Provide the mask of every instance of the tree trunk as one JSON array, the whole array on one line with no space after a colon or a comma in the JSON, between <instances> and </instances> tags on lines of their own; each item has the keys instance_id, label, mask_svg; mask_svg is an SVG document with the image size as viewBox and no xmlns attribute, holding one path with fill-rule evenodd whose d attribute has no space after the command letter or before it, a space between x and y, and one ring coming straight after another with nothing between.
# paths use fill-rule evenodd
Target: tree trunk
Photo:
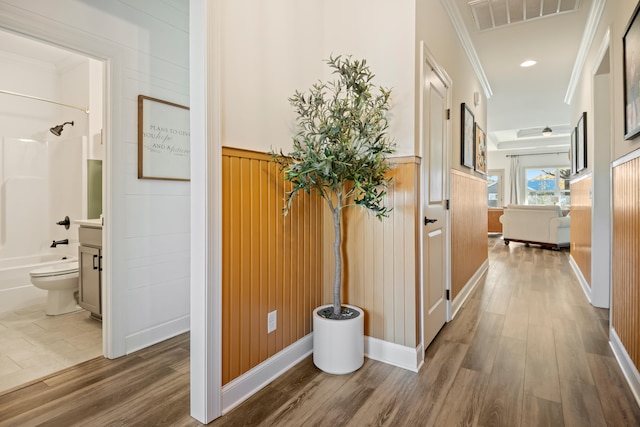
<instances>
[{"instance_id":1,"label":"tree trunk","mask_svg":"<svg viewBox=\"0 0 640 427\"><path fill-rule=\"evenodd\" d=\"M335 268L333 290L333 312L335 316L340 316L341 306L341 292L342 270L341 243L341 210L339 206L333 211L334 233L334 246Z\"/></svg>"}]
</instances>

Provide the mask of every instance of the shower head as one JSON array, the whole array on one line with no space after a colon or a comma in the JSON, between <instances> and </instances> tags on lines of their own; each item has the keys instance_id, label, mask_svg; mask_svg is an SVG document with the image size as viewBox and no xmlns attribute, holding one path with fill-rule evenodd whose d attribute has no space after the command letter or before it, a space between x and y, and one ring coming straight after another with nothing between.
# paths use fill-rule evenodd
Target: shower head
<instances>
[{"instance_id":1,"label":"shower head","mask_svg":"<svg viewBox=\"0 0 640 427\"><path fill-rule=\"evenodd\" d=\"M60 125L55 126L51 128L50 127L50 132L56 136L60 136L65 125L70 124L73 126L74 126L74 122L72 121L70 122L66 122Z\"/></svg>"}]
</instances>

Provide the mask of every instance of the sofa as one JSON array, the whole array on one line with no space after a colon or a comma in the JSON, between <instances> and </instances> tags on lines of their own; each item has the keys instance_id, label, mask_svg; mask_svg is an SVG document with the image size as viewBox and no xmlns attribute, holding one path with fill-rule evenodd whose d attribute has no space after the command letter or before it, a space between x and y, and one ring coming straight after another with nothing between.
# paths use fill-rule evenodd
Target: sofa
<instances>
[{"instance_id":1,"label":"sofa","mask_svg":"<svg viewBox=\"0 0 640 427\"><path fill-rule=\"evenodd\" d=\"M503 226L502 234L505 245L508 245L512 241L551 247L557 249L570 245L570 216L563 216L560 206L554 205L508 205L503 214L499 219Z\"/></svg>"}]
</instances>

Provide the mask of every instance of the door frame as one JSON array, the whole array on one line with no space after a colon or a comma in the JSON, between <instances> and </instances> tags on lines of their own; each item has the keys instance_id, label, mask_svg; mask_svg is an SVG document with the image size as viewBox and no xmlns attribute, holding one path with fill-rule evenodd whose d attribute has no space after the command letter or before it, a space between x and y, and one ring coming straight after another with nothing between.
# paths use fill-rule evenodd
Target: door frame
<instances>
[{"instance_id":1,"label":"door frame","mask_svg":"<svg viewBox=\"0 0 640 427\"><path fill-rule=\"evenodd\" d=\"M424 121L423 116L425 108L422 95L425 88L424 74L427 63L445 84L447 88L447 97L446 102L449 112L451 111L452 101L453 83L448 74L428 48L425 42L421 40L420 45L419 90L419 132L416 150L421 160L420 177L420 186L422 186L424 173L423 168L427 164L424 160L427 153L423 153L423 138L427 131L427 125ZM419 274L420 290L420 336L423 356L425 351L424 324L425 315L424 298L424 266L422 261L424 250L424 242L421 223L421 219L425 216L424 205L424 193L421 188L419 194L420 214L417 219L419 232L420 262ZM452 136L452 121L449 116L446 127L444 147L444 196L446 200L450 200L450 171ZM450 269L451 263L450 249L451 245L451 232L450 228L451 218L451 210L447 208L445 216L445 252L444 256L445 290L451 291L451 273ZM451 300L446 300L446 322L450 322L452 315Z\"/></svg>"},{"instance_id":2,"label":"door frame","mask_svg":"<svg viewBox=\"0 0 640 427\"><path fill-rule=\"evenodd\" d=\"M497 205L496 207L501 208L499 207L504 207L504 191L505 169L503 168L501 169L491 169L487 170L486 177L493 176L499 176L500 178L498 182L498 186L497 193L498 194Z\"/></svg>"},{"instance_id":3,"label":"door frame","mask_svg":"<svg viewBox=\"0 0 640 427\"><path fill-rule=\"evenodd\" d=\"M598 141L598 144L592 142L588 148L591 152L592 188L592 212L591 285L580 282L591 304L596 307L605 308L610 308L612 304L612 267L613 211L612 170L614 130L611 118L614 104L612 96L611 30L608 28L602 40L591 74L591 101L593 136L590 141Z\"/></svg>"},{"instance_id":4,"label":"door frame","mask_svg":"<svg viewBox=\"0 0 640 427\"><path fill-rule=\"evenodd\" d=\"M124 215L122 209L114 207L114 201L120 197L120 191L113 177L121 174L114 171L114 164L113 160L116 156L112 140L122 140L119 134L114 135L116 129L121 129L119 116L111 112L122 110L122 97L117 91L122 85L123 55L117 47L94 36L69 27L64 23L52 22L44 17L37 16L29 11L12 8L0 4L0 29L35 40L42 43L56 46L96 60L103 64L103 111L102 118L104 153L103 166L103 213L107 219L102 229L103 255L106 260L102 275L103 284L102 291L103 310L102 331L103 353L104 357L111 359L124 355L126 347L125 339L126 335L125 309L127 301L124 293L113 289L112 283L121 273L117 266L122 264L113 260L117 253L113 247L114 238L112 225L118 216Z\"/></svg>"},{"instance_id":5,"label":"door frame","mask_svg":"<svg viewBox=\"0 0 640 427\"><path fill-rule=\"evenodd\" d=\"M220 44L222 27L221 22L220 2L211 2L207 0L190 0L190 85L191 107L190 120L192 141L203 141L203 144L191 144L191 291L190 370L190 415L202 423L207 424L222 415L224 397L222 387L222 243L222 171L221 120L221 91Z\"/></svg>"}]
</instances>

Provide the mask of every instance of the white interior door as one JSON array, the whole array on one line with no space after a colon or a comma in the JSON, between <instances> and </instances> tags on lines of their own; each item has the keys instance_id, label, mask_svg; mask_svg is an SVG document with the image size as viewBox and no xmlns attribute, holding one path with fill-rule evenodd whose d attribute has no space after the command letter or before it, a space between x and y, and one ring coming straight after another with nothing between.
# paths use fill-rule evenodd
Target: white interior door
<instances>
[{"instance_id":1,"label":"white interior door","mask_svg":"<svg viewBox=\"0 0 640 427\"><path fill-rule=\"evenodd\" d=\"M423 185L422 189L423 217L423 266L422 270L423 282L423 337L424 349L428 346L445 323L447 316L446 286L447 282L447 258L446 254L447 242L447 226L448 216L446 211L447 195L447 132L449 89L445 81L426 59L423 65L422 115L422 151L423 155L422 168Z\"/></svg>"}]
</instances>

